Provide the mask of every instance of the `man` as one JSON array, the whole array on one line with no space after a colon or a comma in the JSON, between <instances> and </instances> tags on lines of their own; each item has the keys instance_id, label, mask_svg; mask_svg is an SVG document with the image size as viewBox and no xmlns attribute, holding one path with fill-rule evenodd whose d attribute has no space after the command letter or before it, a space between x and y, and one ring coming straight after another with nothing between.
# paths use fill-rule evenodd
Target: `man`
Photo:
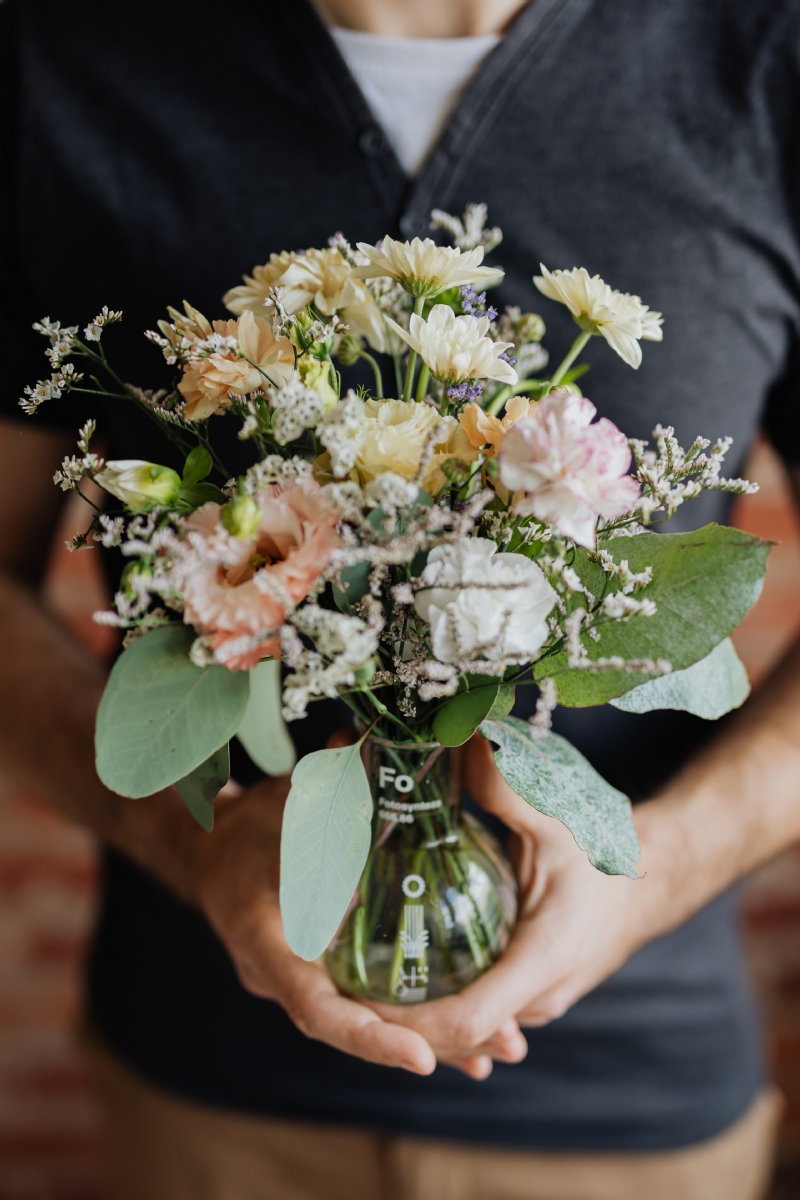
<instances>
[{"instance_id":1,"label":"man","mask_svg":"<svg viewBox=\"0 0 800 1200\"><path fill-rule=\"evenodd\" d=\"M55 402L21 424L15 400L44 362L29 323L45 314L83 324L105 303L126 313L116 346L125 379L156 381L156 360L138 334L183 295L212 316L236 277L275 250L322 244L338 228L353 240L426 234L428 211L482 199L505 234L501 302L540 307L530 279L536 267L585 265L665 314L665 345L651 348L639 373L595 352L589 395L629 436L647 436L657 420L674 424L681 438L732 433L742 454L763 415L780 450L800 459L795 391L800 295L794 114L797 110L800 5L702 0L539 0L320 2L327 23L376 41L415 39L446 59L448 41L495 35L471 81L449 89L439 138L403 166L399 133L376 121L381 80L359 84L358 38L334 35L305 0L277 9L123 0L112 6L13 0L0 13L3 61L3 327L7 331L0 513L5 678L0 736L4 766L107 843L104 898L90 972L89 1013L115 1153L114 1196L309 1196L518 1197L683 1196L754 1200L762 1186L774 1109L765 1095L755 1030L733 932L729 885L800 835L800 651L795 650L759 697L719 732L683 714L624 715L608 709L560 713L560 725L608 777L639 801L640 881L598 874L562 827L527 808L498 777L484 742L469 746L472 793L518 835L522 917L506 957L461 996L409 1008L368 1006L340 996L319 967L293 958L283 939L277 902L277 850L286 780L266 780L218 801L215 833L197 831L174 790L137 802L106 792L93 772L93 720L104 679L33 598L61 499L49 480L85 414L77 401ZM100 420L110 457L165 458L143 419L111 402ZM335 705L292 728L300 754L340 735ZM546 312L556 361L572 334L566 314ZM715 496L684 516L694 524L725 515Z\"/></svg>"}]
</instances>

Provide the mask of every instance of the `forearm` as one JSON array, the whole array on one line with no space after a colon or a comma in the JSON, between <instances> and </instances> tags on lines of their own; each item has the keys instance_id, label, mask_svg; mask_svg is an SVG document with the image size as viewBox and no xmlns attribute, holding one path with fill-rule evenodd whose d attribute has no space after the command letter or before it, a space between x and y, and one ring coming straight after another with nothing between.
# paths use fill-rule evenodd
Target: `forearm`
<instances>
[{"instance_id":1,"label":"forearm","mask_svg":"<svg viewBox=\"0 0 800 1200\"><path fill-rule=\"evenodd\" d=\"M800 640L761 692L734 716L720 737L690 763L657 797L636 809L636 820L643 851L639 869L644 874L642 916L651 926L650 937L674 927L750 871L800 838Z\"/></svg>"},{"instance_id":2,"label":"forearm","mask_svg":"<svg viewBox=\"0 0 800 1200\"><path fill-rule=\"evenodd\" d=\"M0 751L5 773L72 820L89 828L104 841L127 853L187 899L194 900L193 865L203 833L197 828L173 789L139 800L124 799L103 787L94 768L94 723L106 673L42 607L33 592L7 576L0 576L0 628L4 630L3 685L0 694Z\"/></svg>"}]
</instances>

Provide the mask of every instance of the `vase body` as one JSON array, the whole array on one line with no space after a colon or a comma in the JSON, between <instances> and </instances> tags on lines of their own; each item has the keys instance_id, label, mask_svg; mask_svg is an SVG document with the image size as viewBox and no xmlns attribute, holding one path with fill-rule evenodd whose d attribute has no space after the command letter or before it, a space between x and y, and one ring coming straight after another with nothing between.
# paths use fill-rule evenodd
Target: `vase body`
<instances>
[{"instance_id":1,"label":"vase body","mask_svg":"<svg viewBox=\"0 0 800 1200\"><path fill-rule=\"evenodd\" d=\"M461 812L460 754L434 744L397 746L380 739L368 739L365 747L367 772L375 806L372 847L353 902L326 954L326 967L340 989L351 994L398 1004L422 1002L460 991L495 962L507 945L517 912L516 888L512 870L496 840L472 817Z\"/></svg>"}]
</instances>

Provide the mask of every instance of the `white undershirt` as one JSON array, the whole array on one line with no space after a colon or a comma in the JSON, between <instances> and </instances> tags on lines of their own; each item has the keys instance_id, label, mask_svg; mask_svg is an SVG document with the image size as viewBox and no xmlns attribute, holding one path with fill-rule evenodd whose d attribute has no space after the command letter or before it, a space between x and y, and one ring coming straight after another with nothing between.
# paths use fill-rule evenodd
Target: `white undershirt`
<instances>
[{"instance_id":1,"label":"white undershirt","mask_svg":"<svg viewBox=\"0 0 800 1200\"><path fill-rule=\"evenodd\" d=\"M416 174L443 128L463 90L481 63L500 41L496 34L449 39L401 38L333 28L331 34L378 122L388 138L405 170L412 175Z\"/></svg>"}]
</instances>

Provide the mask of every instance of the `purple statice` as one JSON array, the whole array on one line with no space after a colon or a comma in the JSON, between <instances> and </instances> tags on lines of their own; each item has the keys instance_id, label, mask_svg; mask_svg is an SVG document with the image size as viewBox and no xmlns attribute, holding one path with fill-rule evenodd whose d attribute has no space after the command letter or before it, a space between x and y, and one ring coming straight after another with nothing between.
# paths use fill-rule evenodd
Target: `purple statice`
<instances>
[{"instance_id":1,"label":"purple statice","mask_svg":"<svg viewBox=\"0 0 800 1200\"><path fill-rule=\"evenodd\" d=\"M476 401L482 393L482 386L477 383L469 384L463 381L462 383L448 387L446 391L447 396L452 400L459 402L468 401Z\"/></svg>"},{"instance_id":2,"label":"purple statice","mask_svg":"<svg viewBox=\"0 0 800 1200\"><path fill-rule=\"evenodd\" d=\"M497 318L497 310L490 306L486 307L486 292L476 293L472 286L464 284L461 288L461 303L463 312L476 317L486 316L491 322Z\"/></svg>"},{"instance_id":3,"label":"purple statice","mask_svg":"<svg viewBox=\"0 0 800 1200\"><path fill-rule=\"evenodd\" d=\"M504 361L508 363L512 367L516 365L517 360L515 356L507 352L504 352L497 356L499 359Z\"/></svg>"}]
</instances>

